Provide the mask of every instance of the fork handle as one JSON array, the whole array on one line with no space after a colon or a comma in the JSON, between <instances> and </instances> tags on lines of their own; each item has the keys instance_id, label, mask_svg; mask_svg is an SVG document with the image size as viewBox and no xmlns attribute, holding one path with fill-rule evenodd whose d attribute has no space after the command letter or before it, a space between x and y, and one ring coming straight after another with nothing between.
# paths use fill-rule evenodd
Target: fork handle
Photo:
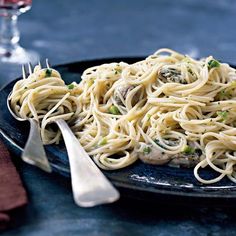
<instances>
[{"instance_id":1,"label":"fork handle","mask_svg":"<svg viewBox=\"0 0 236 236\"><path fill-rule=\"evenodd\" d=\"M22 159L26 162L30 164L34 165L42 169L47 172L51 172L51 168L47 158L46 155L41 138L40 136L38 123L37 121L31 118L29 119L30 125L30 130L27 142L22 153Z\"/></svg>"},{"instance_id":2,"label":"fork handle","mask_svg":"<svg viewBox=\"0 0 236 236\"><path fill-rule=\"evenodd\" d=\"M101 204L106 203L110 203L115 201L119 199L119 193L108 180L90 158L73 133L65 121L59 118L56 122L60 129L62 133L67 150L69 159L71 176L73 194L75 202L80 206L85 207L90 207Z\"/></svg>"}]
</instances>

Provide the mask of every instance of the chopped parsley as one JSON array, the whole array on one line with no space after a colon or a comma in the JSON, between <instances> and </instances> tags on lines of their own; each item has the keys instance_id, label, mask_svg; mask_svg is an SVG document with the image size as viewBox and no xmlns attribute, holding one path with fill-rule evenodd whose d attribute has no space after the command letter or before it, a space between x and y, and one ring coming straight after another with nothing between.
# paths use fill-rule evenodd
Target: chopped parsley
<instances>
[{"instance_id":1,"label":"chopped parsley","mask_svg":"<svg viewBox=\"0 0 236 236\"><path fill-rule=\"evenodd\" d=\"M143 153L147 155L148 154L151 152L151 148L148 146L146 147L144 147L143 152Z\"/></svg>"},{"instance_id":2,"label":"chopped parsley","mask_svg":"<svg viewBox=\"0 0 236 236\"><path fill-rule=\"evenodd\" d=\"M208 68L210 69L218 67L220 67L220 65L219 61L218 61L214 59L213 59L209 61L208 64Z\"/></svg>"},{"instance_id":3,"label":"chopped parsley","mask_svg":"<svg viewBox=\"0 0 236 236\"><path fill-rule=\"evenodd\" d=\"M122 71L122 69L118 68L114 68L115 72L115 74L119 74L118 73L120 74Z\"/></svg>"},{"instance_id":4,"label":"chopped parsley","mask_svg":"<svg viewBox=\"0 0 236 236\"><path fill-rule=\"evenodd\" d=\"M217 115L220 116L223 121L225 121L227 119L228 115L229 112L227 111L219 111L218 110Z\"/></svg>"},{"instance_id":5,"label":"chopped parsley","mask_svg":"<svg viewBox=\"0 0 236 236\"><path fill-rule=\"evenodd\" d=\"M220 98L232 98L233 95L235 91L236 85L236 81L232 81L227 88L220 91L219 94Z\"/></svg>"},{"instance_id":6,"label":"chopped parsley","mask_svg":"<svg viewBox=\"0 0 236 236\"><path fill-rule=\"evenodd\" d=\"M119 115L120 113L119 109L117 109L119 108L114 105L112 105L109 109L109 113L113 114L114 115Z\"/></svg>"},{"instance_id":7,"label":"chopped parsley","mask_svg":"<svg viewBox=\"0 0 236 236\"><path fill-rule=\"evenodd\" d=\"M186 145L183 150L184 153L190 155L188 154L192 154L196 151L195 150L193 147Z\"/></svg>"},{"instance_id":8,"label":"chopped parsley","mask_svg":"<svg viewBox=\"0 0 236 236\"><path fill-rule=\"evenodd\" d=\"M152 114L147 114L148 121L149 119L150 121L151 115Z\"/></svg>"},{"instance_id":9,"label":"chopped parsley","mask_svg":"<svg viewBox=\"0 0 236 236\"><path fill-rule=\"evenodd\" d=\"M236 81L232 81L230 85L230 87L236 87Z\"/></svg>"},{"instance_id":10,"label":"chopped parsley","mask_svg":"<svg viewBox=\"0 0 236 236\"><path fill-rule=\"evenodd\" d=\"M105 136L99 143L100 146L107 144L107 138Z\"/></svg>"},{"instance_id":11,"label":"chopped parsley","mask_svg":"<svg viewBox=\"0 0 236 236\"><path fill-rule=\"evenodd\" d=\"M183 56L185 57L181 60L184 62L189 63L191 62L189 57Z\"/></svg>"},{"instance_id":12,"label":"chopped parsley","mask_svg":"<svg viewBox=\"0 0 236 236\"><path fill-rule=\"evenodd\" d=\"M188 67L187 71L193 76L194 76L194 73L190 67Z\"/></svg>"},{"instance_id":13,"label":"chopped parsley","mask_svg":"<svg viewBox=\"0 0 236 236\"><path fill-rule=\"evenodd\" d=\"M75 85L74 84L71 84L67 85L68 89L74 89Z\"/></svg>"},{"instance_id":14,"label":"chopped parsley","mask_svg":"<svg viewBox=\"0 0 236 236\"><path fill-rule=\"evenodd\" d=\"M46 77L50 77L52 74L52 69L46 69L45 71L45 75Z\"/></svg>"},{"instance_id":15,"label":"chopped parsley","mask_svg":"<svg viewBox=\"0 0 236 236\"><path fill-rule=\"evenodd\" d=\"M88 82L88 85L89 87L93 85L95 78L90 78Z\"/></svg>"},{"instance_id":16,"label":"chopped parsley","mask_svg":"<svg viewBox=\"0 0 236 236\"><path fill-rule=\"evenodd\" d=\"M220 91L220 96L223 98L227 97L231 97L231 95L230 91L226 91L225 89Z\"/></svg>"}]
</instances>

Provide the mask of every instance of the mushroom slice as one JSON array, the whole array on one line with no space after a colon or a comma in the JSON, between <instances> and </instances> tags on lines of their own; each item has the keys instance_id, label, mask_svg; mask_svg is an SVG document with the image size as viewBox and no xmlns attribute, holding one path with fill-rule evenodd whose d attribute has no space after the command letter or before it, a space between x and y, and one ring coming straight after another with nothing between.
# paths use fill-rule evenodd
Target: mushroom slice
<instances>
[{"instance_id":1,"label":"mushroom slice","mask_svg":"<svg viewBox=\"0 0 236 236\"><path fill-rule=\"evenodd\" d=\"M188 155L186 154L180 153L172 156L173 159L168 163L169 166L174 167L182 167L189 168L193 167L197 165L200 159L200 157L197 153Z\"/></svg>"},{"instance_id":2,"label":"mushroom slice","mask_svg":"<svg viewBox=\"0 0 236 236\"><path fill-rule=\"evenodd\" d=\"M139 159L145 163L157 165L162 165L168 163L171 159L171 155L167 154L156 148L151 145L149 145L145 147L148 151L149 150L148 152L142 151L144 152L139 152L138 155Z\"/></svg>"},{"instance_id":3,"label":"mushroom slice","mask_svg":"<svg viewBox=\"0 0 236 236\"><path fill-rule=\"evenodd\" d=\"M163 67L159 70L158 74L158 78L164 83L177 83L186 84L187 82L183 77L183 76L180 71L174 68L168 67Z\"/></svg>"},{"instance_id":4,"label":"mushroom slice","mask_svg":"<svg viewBox=\"0 0 236 236\"><path fill-rule=\"evenodd\" d=\"M135 86L133 85L122 85L118 87L117 88L114 93L114 97L116 102L118 103L116 104L123 105L126 99L129 92L135 88ZM135 95L132 102L135 103L138 101L138 97L137 99Z\"/></svg>"},{"instance_id":5,"label":"mushroom slice","mask_svg":"<svg viewBox=\"0 0 236 236\"><path fill-rule=\"evenodd\" d=\"M139 159L143 161L145 163L157 165L161 165L169 163L168 164L169 166L176 167L183 167L190 168L195 166L200 160L201 154L202 156L202 151L198 148L194 142L189 142L189 146L188 147L192 148L193 151L190 153L185 152L181 152L177 154L171 155L173 154L168 154L162 151L150 144L146 145L142 152L139 152L138 155ZM165 140L166 144L168 141L168 145L173 146L177 145L177 141L169 140ZM160 146L161 146L157 141L156 143Z\"/></svg>"},{"instance_id":6,"label":"mushroom slice","mask_svg":"<svg viewBox=\"0 0 236 236\"><path fill-rule=\"evenodd\" d=\"M190 168L196 166L200 160L202 153L201 149L199 149L195 142L190 142L192 141L188 142L188 148L190 148L191 152L182 152L175 155L174 154L172 159L168 164L169 166L176 167L183 167Z\"/></svg>"}]
</instances>

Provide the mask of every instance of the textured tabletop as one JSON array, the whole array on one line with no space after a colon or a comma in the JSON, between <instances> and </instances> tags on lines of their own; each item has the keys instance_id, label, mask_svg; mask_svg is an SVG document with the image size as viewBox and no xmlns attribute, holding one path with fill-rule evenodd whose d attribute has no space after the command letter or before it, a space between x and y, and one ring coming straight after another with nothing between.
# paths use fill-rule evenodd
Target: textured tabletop
<instances>
[{"instance_id":1,"label":"textured tabletop","mask_svg":"<svg viewBox=\"0 0 236 236\"><path fill-rule=\"evenodd\" d=\"M219 60L236 64L236 33L235 29L236 15L236 1L230 0L123 0L116 1L110 0L55 0L51 1L43 0L33 0L32 10L19 17L19 25L22 37L21 44L26 48L35 50L40 54L42 59L49 58L52 64L58 64L78 60L120 56L137 56L149 54L162 47L168 47L195 57L201 57L211 54ZM21 175L29 197L29 205L24 209L15 213L12 228L1 235L37 236L58 235L87 235L91 236L116 235L207 235L236 235L236 211L231 209L199 207L186 208L180 207L170 207L168 203L152 205L124 198L114 204L88 209L83 209L75 206L73 202L69 180L55 174L50 175L17 160L17 167ZM0 64L0 86L6 83L20 75L20 66Z\"/></svg>"}]
</instances>

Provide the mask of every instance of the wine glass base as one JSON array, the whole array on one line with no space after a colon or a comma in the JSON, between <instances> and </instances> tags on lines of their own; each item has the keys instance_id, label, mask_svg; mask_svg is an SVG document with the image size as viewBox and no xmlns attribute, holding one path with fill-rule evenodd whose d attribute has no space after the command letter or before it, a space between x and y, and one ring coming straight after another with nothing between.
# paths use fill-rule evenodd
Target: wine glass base
<instances>
[{"instance_id":1,"label":"wine glass base","mask_svg":"<svg viewBox=\"0 0 236 236\"><path fill-rule=\"evenodd\" d=\"M40 59L39 54L34 51L28 50L23 49L22 47L18 47L15 49L10 51L6 51L6 50L0 47L0 62L6 63L23 64L28 63L37 64L39 60Z\"/></svg>"}]
</instances>

